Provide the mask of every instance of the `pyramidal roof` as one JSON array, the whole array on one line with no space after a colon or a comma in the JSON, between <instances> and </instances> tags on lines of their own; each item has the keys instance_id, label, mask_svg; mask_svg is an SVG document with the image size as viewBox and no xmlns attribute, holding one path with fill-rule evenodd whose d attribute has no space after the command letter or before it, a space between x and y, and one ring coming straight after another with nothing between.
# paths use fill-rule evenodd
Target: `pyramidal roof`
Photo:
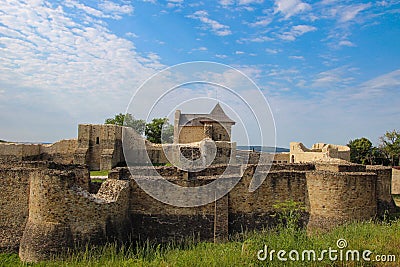
<instances>
[{"instance_id":1,"label":"pyramidal roof","mask_svg":"<svg viewBox=\"0 0 400 267\"><path fill-rule=\"evenodd\" d=\"M216 121L222 123L226 123L235 124L235 121L234 121L228 117L224 111L219 103L216 104L216 105L210 113L211 114L181 114L180 116L179 125L185 125L190 121L191 121L193 126L196 125L200 124L207 121Z\"/></svg>"},{"instance_id":2,"label":"pyramidal roof","mask_svg":"<svg viewBox=\"0 0 400 267\"><path fill-rule=\"evenodd\" d=\"M219 103L216 104L216 105L210 113L211 117L216 121L223 122L235 123L233 120L228 117L224 111Z\"/></svg>"}]
</instances>

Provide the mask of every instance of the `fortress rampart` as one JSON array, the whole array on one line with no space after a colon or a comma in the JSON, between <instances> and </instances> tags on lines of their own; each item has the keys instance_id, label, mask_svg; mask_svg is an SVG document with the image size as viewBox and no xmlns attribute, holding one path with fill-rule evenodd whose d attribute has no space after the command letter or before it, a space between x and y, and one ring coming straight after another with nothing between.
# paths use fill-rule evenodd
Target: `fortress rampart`
<instances>
[{"instance_id":1,"label":"fortress rampart","mask_svg":"<svg viewBox=\"0 0 400 267\"><path fill-rule=\"evenodd\" d=\"M133 177L127 168L117 168L110 172L109 177L101 186L98 192L90 192L90 181L87 169L79 165L66 165L42 162L26 162L13 167L7 166L0 167L0 196L2 216L0 222L1 235L0 246L1 250L18 250L23 261L37 261L47 259L52 255L77 245L86 243L101 244L109 240L131 241L148 239L162 242L192 237L198 240L222 241L228 239L229 235L246 230L257 230L277 224L273 205L290 200L302 203L306 210L303 214L301 223L311 231L328 229L336 225L355 220L367 220L395 208L390 192L391 170L385 167L367 167L359 165L339 163L273 164L269 173L259 172L258 176L265 179L259 188L253 192L249 192L249 186L257 165L236 165L221 177L227 165L214 165L197 172L187 172L171 167L156 167L157 172L170 182L185 186L200 186L218 179L229 179L240 176L239 182L228 194L209 204L197 207L181 208L165 204L151 197L138 186L137 179L145 179L150 183L160 178L153 176L150 166L135 167Z\"/></svg>"}]
</instances>

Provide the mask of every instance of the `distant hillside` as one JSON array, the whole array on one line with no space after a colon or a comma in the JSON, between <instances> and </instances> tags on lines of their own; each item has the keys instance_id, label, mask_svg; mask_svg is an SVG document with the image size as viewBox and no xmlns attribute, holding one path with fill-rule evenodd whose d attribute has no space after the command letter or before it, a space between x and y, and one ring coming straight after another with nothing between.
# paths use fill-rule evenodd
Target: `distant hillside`
<instances>
[{"instance_id":1,"label":"distant hillside","mask_svg":"<svg viewBox=\"0 0 400 267\"><path fill-rule=\"evenodd\" d=\"M276 153L289 152L291 151L287 148L275 147L277 148L266 146L237 146L237 149L240 150L252 150L260 152L273 152L275 151Z\"/></svg>"}]
</instances>

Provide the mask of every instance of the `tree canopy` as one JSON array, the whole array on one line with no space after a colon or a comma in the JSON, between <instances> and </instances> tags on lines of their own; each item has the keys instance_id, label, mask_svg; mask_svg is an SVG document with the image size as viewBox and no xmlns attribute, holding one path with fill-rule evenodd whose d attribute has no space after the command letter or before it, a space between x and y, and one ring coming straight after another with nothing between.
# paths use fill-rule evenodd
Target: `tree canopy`
<instances>
[{"instance_id":1,"label":"tree canopy","mask_svg":"<svg viewBox=\"0 0 400 267\"><path fill-rule=\"evenodd\" d=\"M371 164L372 148L373 148L372 143L369 139L363 137L354 140L350 140L348 144L346 145L350 147L350 158L351 162L361 164Z\"/></svg>"},{"instance_id":2,"label":"tree canopy","mask_svg":"<svg viewBox=\"0 0 400 267\"><path fill-rule=\"evenodd\" d=\"M364 137L349 141L348 145L350 148L350 158L351 162L361 164L375 164L390 165L394 166L399 165L400 157L400 132L395 130L387 131L384 135L380 137L380 141L378 147L373 146L371 141Z\"/></svg>"},{"instance_id":3,"label":"tree canopy","mask_svg":"<svg viewBox=\"0 0 400 267\"><path fill-rule=\"evenodd\" d=\"M126 114L120 113L114 116L114 118L108 118L105 120L105 124L110 124L131 127L137 132L141 135L145 135L147 140L153 143L173 143L173 126L169 123L167 118L154 118L151 122L147 123L141 119L135 119L133 115L129 113Z\"/></svg>"},{"instance_id":4,"label":"tree canopy","mask_svg":"<svg viewBox=\"0 0 400 267\"><path fill-rule=\"evenodd\" d=\"M114 118L109 118L105 120L105 124L112 124L117 125L130 127L134 129L135 131L141 135L143 135L144 131L145 131L146 123L144 120L140 119L135 119L133 115L129 113L125 114L121 113L114 115Z\"/></svg>"},{"instance_id":5,"label":"tree canopy","mask_svg":"<svg viewBox=\"0 0 400 267\"><path fill-rule=\"evenodd\" d=\"M169 123L167 118L154 118L151 122L146 124L145 133L147 140L153 143L172 143L173 139L173 126Z\"/></svg>"},{"instance_id":6,"label":"tree canopy","mask_svg":"<svg viewBox=\"0 0 400 267\"><path fill-rule=\"evenodd\" d=\"M394 166L399 165L400 157L400 131L394 130L390 131L388 131L381 137L380 138L380 142L379 147L390 162L392 166Z\"/></svg>"}]
</instances>

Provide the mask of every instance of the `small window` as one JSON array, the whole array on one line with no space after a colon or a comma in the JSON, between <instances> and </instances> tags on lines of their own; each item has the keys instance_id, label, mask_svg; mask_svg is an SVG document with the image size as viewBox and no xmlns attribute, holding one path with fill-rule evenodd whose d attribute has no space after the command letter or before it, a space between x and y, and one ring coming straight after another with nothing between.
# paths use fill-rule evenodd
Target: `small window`
<instances>
[{"instance_id":1,"label":"small window","mask_svg":"<svg viewBox=\"0 0 400 267\"><path fill-rule=\"evenodd\" d=\"M99 144L99 137L96 137L96 144Z\"/></svg>"},{"instance_id":2,"label":"small window","mask_svg":"<svg viewBox=\"0 0 400 267\"><path fill-rule=\"evenodd\" d=\"M222 140L222 134L219 134L219 140Z\"/></svg>"}]
</instances>

